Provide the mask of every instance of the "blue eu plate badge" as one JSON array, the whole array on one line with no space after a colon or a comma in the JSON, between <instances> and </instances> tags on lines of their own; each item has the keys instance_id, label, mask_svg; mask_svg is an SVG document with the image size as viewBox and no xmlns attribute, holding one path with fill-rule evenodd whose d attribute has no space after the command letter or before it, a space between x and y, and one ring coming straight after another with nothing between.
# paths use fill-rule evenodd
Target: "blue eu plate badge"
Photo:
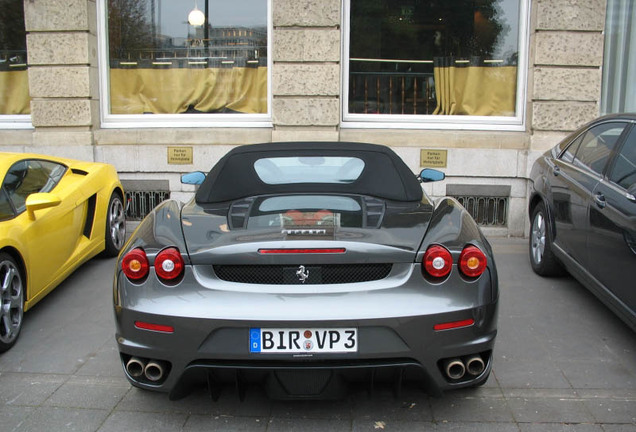
<instances>
[{"instance_id":1,"label":"blue eu plate badge","mask_svg":"<svg viewBox=\"0 0 636 432\"><path fill-rule=\"evenodd\" d=\"M250 352L255 353L261 352L261 337L260 328L251 328L250 331Z\"/></svg>"}]
</instances>

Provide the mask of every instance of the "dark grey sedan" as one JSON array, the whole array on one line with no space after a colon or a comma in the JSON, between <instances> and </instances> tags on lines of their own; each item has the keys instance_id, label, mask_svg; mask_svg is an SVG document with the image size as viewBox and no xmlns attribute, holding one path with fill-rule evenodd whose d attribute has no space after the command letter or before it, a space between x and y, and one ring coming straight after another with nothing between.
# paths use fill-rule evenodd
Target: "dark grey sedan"
<instances>
[{"instance_id":1,"label":"dark grey sedan","mask_svg":"<svg viewBox=\"0 0 636 432\"><path fill-rule=\"evenodd\" d=\"M602 117L580 128L536 161L531 172L532 185L529 206L531 220L530 241L530 262L535 272L543 276L555 275L565 269L589 289L636 332L636 223L636 113Z\"/></svg>"}]
</instances>

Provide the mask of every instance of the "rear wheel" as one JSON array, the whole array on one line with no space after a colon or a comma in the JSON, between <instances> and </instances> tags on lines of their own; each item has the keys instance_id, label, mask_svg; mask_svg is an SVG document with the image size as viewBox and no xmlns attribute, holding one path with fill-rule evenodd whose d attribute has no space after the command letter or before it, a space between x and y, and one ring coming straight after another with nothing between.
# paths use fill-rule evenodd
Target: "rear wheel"
<instances>
[{"instance_id":1,"label":"rear wheel","mask_svg":"<svg viewBox=\"0 0 636 432\"><path fill-rule=\"evenodd\" d=\"M533 210L531 218L532 222L530 230L529 251L531 265L534 272L542 276L555 276L563 273L562 267L553 253L552 246L552 233L551 224L546 211L544 203L540 202Z\"/></svg>"},{"instance_id":2,"label":"rear wheel","mask_svg":"<svg viewBox=\"0 0 636 432\"><path fill-rule=\"evenodd\" d=\"M2 251L0 254L0 352L4 352L10 349L15 343L19 335L22 326L24 306L24 287L22 275L14 258Z\"/></svg>"},{"instance_id":3,"label":"rear wheel","mask_svg":"<svg viewBox=\"0 0 636 432\"><path fill-rule=\"evenodd\" d=\"M125 210L122 199L118 192L113 192L110 198L107 210L106 221L105 244L105 249L104 254L107 256L117 256L125 243L126 232L125 217Z\"/></svg>"}]
</instances>

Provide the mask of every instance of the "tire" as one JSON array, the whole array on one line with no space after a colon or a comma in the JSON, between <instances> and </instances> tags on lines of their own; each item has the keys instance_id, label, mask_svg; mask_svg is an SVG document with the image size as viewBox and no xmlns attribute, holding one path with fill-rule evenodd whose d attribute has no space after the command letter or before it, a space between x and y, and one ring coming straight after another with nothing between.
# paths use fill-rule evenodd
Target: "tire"
<instances>
[{"instance_id":1,"label":"tire","mask_svg":"<svg viewBox=\"0 0 636 432\"><path fill-rule=\"evenodd\" d=\"M545 204L540 201L532 211L529 244L529 253L530 261L533 271L542 276L555 276L563 274L563 268L557 259L554 255L552 247L553 242L552 237L552 230L551 223L546 211Z\"/></svg>"},{"instance_id":2,"label":"tire","mask_svg":"<svg viewBox=\"0 0 636 432\"><path fill-rule=\"evenodd\" d=\"M22 327L24 308L24 304L25 288L21 272L14 258L4 252L0 252L0 353L7 351L16 343Z\"/></svg>"},{"instance_id":3,"label":"tire","mask_svg":"<svg viewBox=\"0 0 636 432\"><path fill-rule=\"evenodd\" d=\"M118 255L124 245L126 238L126 229L125 208L121 197L119 193L116 191L111 195L107 209L106 215L105 246L104 255L108 257L113 257Z\"/></svg>"}]
</instances>

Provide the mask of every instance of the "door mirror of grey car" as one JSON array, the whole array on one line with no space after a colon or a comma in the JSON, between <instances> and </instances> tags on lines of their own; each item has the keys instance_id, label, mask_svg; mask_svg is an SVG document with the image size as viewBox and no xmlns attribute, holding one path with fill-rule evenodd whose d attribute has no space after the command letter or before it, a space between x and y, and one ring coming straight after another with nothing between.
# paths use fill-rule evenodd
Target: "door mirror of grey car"
<instances>
[{"instance_id":1,"label":"door mirror of grey car","mask_svg":"<svg viewBox=\"0 0 636 432\"><path fill-rule=\"evenodd\" d=\"M419 176L419 180L424 183L440 181L445 179L445 173L434 169L426 168L421 171Z\"/></svg>"},{"instance_id":2,"label":"door mirror of grey car","mask_svg":"<svg viewBox=\"0 0 636 432\"><path fill-rule=\"evenodd\" d=\"M196 172L187 173L182 175L181 178L181 183L185 184L194 185L200 185L204 181L206 176L205 173L198 171L194 171Z\"/></svg>"}]
</instances>

